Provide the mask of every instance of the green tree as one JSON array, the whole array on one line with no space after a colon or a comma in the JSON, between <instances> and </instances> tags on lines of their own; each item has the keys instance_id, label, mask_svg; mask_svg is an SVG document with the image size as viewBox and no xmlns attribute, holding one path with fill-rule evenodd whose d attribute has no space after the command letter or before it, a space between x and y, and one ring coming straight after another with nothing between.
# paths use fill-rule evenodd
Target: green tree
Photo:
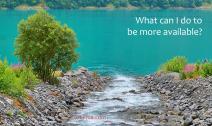
<instances>
[{"instance_id":1,"label":"green tree","mask_svg":"<svg viewBox=\"0 0 212 126\"><path fill-rule=\"evenodd\" d=\"M139 7L143 7L148 6L145 4L148 4L144 1L146 0L127 0L129 1L129 5L130 4L133 6Z\"/></svg>"},{"instance_id":2,"label":"green tree","mask_svg":"<svg viewBox=\"0 0 212 126\"><path fill-rule=\"evenodd\" d=\"M76 40L75 33L66 25L63 26L45 11L42 10L31 16L26 20L22 20L19 25L19 34L16 40L16 48L15 53L24 64L28 67L32 67L33 71L45 82L54 83L56 79L53 75L56 70L61 70L66 71L70 69L72 64L77 61L78 55L75 51L75 49L78 45Z\"/></svg>"},{"instance_id":3,"label":"green tree","mask_svg":"<svg viewBox=\"0 0 212 126\"><path fill-rule=\"evenodd\" d=\"M158 0L158 6L164 9L169 8L170 7L169 0Z\"/></svg>"}]
</instances>

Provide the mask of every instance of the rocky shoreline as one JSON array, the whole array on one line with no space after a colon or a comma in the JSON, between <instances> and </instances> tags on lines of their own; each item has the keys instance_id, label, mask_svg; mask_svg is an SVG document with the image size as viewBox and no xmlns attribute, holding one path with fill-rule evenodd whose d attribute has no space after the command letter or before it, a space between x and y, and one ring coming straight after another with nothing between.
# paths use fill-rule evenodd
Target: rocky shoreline
<instances>
[{"instance_id":1,"label":"rocky shoreline","mask_svg":"<svg viewBox=\"0 0 212 126\"><path fill-rule=\"evenodd\" d=\"M157 95L161 101L150 106L140 106L127 108L121 111L118 111L117 114L124 119L129 120L136 121L139 126L212 126L212 77L189 80L180 80L178 73L170 73L166 74L155 74L137 78L136 81L140 87L139 91L131 90L128 93L135 94L140 94L148 92ZM111 80L110 78L97 76L96 73L89 72L86 68L82 68L76 71L66 73L63 77L59 77L60 85L38 84L33 91L27 90L27 97L19 100L0 94L0 125L5 126L63 126L68 125L67 121L70 121L75 114L76 110L83 106L86 99L90 96L90 92L97 91L103 91L104 89Z\"/></svg>"},{"instance_id":2,"label":"rocky shoreline","mask_svg":"<svg viewBox=\"0 0 212 126\"><path fill-rule=\"evenodd\" d=\"M191 80L180 80L178 73L170 73L168 74L156 74L138 78L137 80L142 84L141 88L146 90L148 92L158 95L161 101L161 105L158 107L144 110L129 111L133 116L138 115L135 117L145 119L142 123L144 125L152 126L156 125L161 126L211 126L212 124L212 77L195 79Z\"/></svg>"},{"instance_id":3,"label":"rocky shoreline","mask_svg":"<svg viewBox=\"0 0 212 126\"><path fill-rule=\"evenodd\" d=\"M26 90L27 94L26 98L21 99L19 100L11 98L0 93L0 125L5 126L58 126L67 125L67 121L73 116L73 112L78 108L84 106L83 102L90 93L92 91L96 91L103 90L107 83L110 79L106 77L100 77L94 73L90 72L86 68L81 68L78 70L73 72L69 72L63 75L65 76L59 78L61 84L57 85L41 84L37 85L33 91L29 90Z\"/></svg>"}]
</instances>

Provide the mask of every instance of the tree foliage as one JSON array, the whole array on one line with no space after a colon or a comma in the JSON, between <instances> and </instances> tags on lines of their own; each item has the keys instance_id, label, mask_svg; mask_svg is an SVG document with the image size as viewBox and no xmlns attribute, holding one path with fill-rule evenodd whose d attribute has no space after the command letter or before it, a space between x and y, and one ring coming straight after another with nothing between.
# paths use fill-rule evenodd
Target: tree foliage
<instances>
[{"instance_id":1,"label":"tree foliage","mask_svg":"<svg viewBox=\"0 0 212 126\"><path fill-rule=\"evenodd\" d=\"M212 2L212 0L1 0L0 3L0 8L2 7L11 8L11 9L15 8L15 7L23 4L30 5L30 6L37 5L44 2L47 7L54 9L76 9L82 7L92 6L99 7L105 7L110 4L114 5L116 7L125 7L129 5L130 5L142 8L147 7L153 8L157 7L162 8L177 7L192 8L201 6L206 3L211 4Z\"/></svg>"},{"instance_id":2,"label":"tree foliage","mask_svg":"<svg viewBox=\"0 0 212 126\"><path fill-rule=\"evenodd\" d=\"M72 64L77 61L78 55L75 51L77 44L75 33L66 25L63 26L45 11L42 10L31 16L26 20L22 20L19 25L19 34L16 40L16 48L15 53L24 64L28 67L32 67L33 71L45 82L54 83L55 79L53 75L56 70L61 70L66 71L70 69Z\"/></svg>"}]
</instances>

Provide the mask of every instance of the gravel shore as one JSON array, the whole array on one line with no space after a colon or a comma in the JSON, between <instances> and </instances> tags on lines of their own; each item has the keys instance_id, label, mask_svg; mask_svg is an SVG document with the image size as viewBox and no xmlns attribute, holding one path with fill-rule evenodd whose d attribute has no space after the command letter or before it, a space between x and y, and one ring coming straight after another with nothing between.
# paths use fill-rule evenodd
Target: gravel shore
<instances>
[{"instance_id":1,"label":"gravel shore","mask_svg":"<svg viewBox=\"0 0 212 126\"><path fill-rule=\"evenodd\" d=\"M180 80L178 73L169 73L167 74L156 74L138 78L137 81L141 83L141 88L146 90L148 92L158 95L161 101L161 105L157 107L152 109L148 109L137 111L137 118L141 118L145 120L143 123L144 125L153 126L151 125L172 126L212 126L212 77L195 79L189 80Z\"/></svg>"},{"instance_id":2,"label":"gravel shore","mask_svg":"<svg viewBox=\"0 0 212 126\"><path fill-rule=\"evenodd\" d=\"M66 125L66 122L73 116L72 113L78 108L84 106L83 101L85 101L86 97L89 96L90 92L95 91L103 90L107 83L111 79L104 77L100 77L84 68L80 68L79 70L72 72L67 72L64 76L59 78L61 84L57 85L41 84L37 85L33 91L29 90L26 90L27 94L26 98L18 100L0 94L0 125L5 126L59 126Z\"/></svg>"}]
</instances>

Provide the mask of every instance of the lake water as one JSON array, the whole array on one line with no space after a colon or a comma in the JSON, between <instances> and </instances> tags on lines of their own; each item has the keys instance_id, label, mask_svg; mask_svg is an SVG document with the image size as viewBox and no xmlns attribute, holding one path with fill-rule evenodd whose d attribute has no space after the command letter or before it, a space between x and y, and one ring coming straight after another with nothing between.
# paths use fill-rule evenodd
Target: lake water
<instances>
[{"instance_id":1,"label":"lake water","mask_svg":"<svg viewBox=\"0 0 212 126\"><path fill-rule=\"evenodd\" d=\"M99 11L71 10L53 10L49 12L58 20L62 23L68 24L76 33L80 46L77 50L80 54L80 58L78 63L74 65L74 67L83 66L102 72L106 71L110 73L114 71L123 73L140 74L147 74L156 71L161 64L173 56L180 55L186 56L190 62L207 59L212 59L212 11L202 10L171 10L127 11L123 10L111 11ZM8 11L0 11L0 59L7 57L10 63L18 63L17 58L13 55L14 47L14 41L17 34L17 25L21 19L25 19L36 11ZM135 29L150 28L169 29L178 27L189 28L203 28L202 36L148 36L144 37L140 36L127 36L127 28L137 28ZM203 19L203 23L201 26L197 25L182 26L178 25L154 25L150 26L138 25L135 22L135 16L164 17L198 17Z\"/></svg>"}]
</instances>

